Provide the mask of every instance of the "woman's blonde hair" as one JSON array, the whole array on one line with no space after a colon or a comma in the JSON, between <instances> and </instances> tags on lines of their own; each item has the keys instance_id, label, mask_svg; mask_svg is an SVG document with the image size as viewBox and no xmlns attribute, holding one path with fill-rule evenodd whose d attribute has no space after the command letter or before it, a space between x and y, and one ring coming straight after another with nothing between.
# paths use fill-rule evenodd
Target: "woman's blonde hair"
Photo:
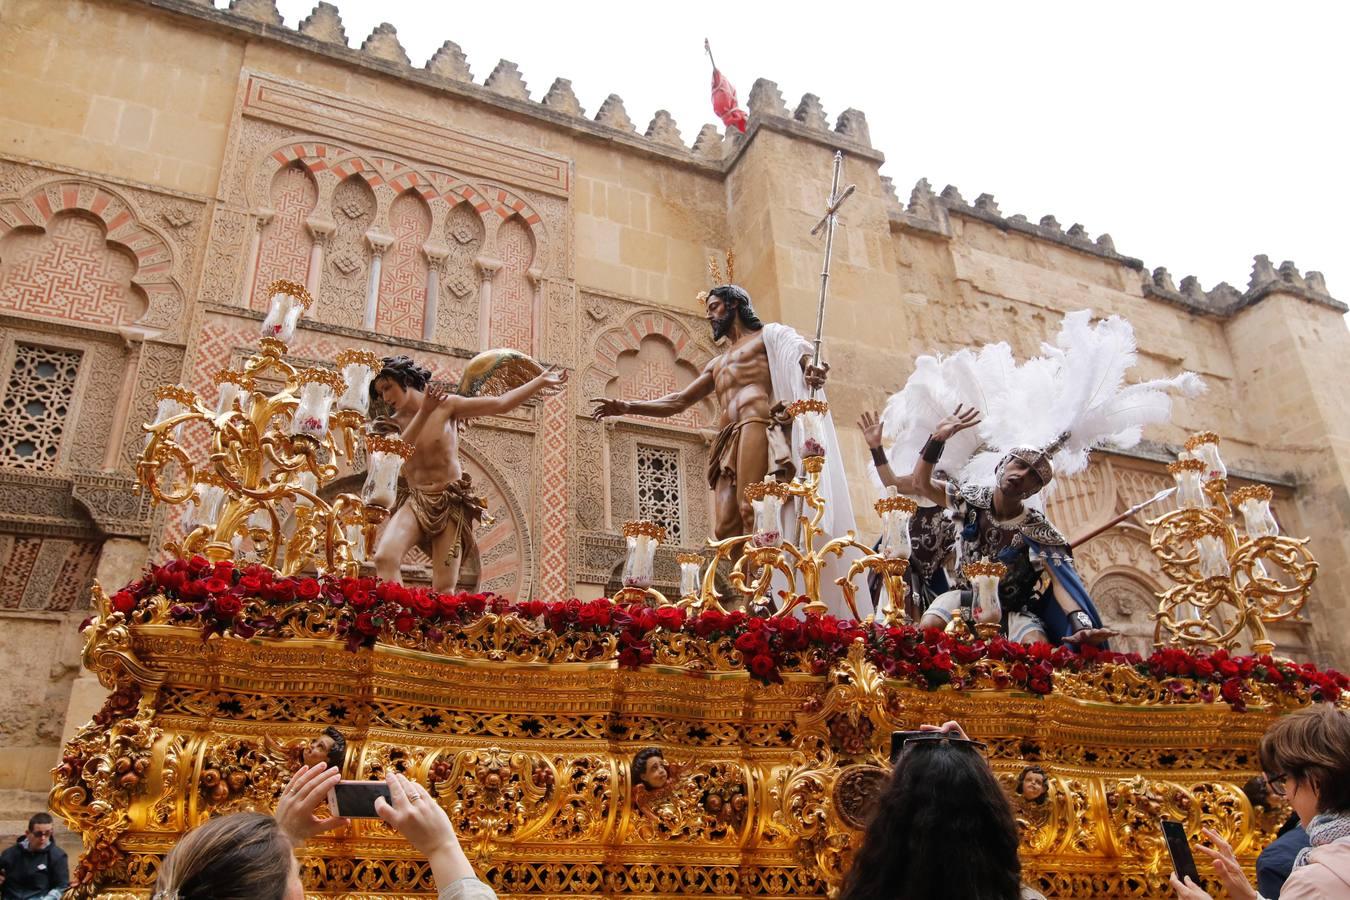
<instances>
[{"instance_id":1,"label":"woman's blonde hair","mask_svg":"<svg viewBox=\"0 0 1350 900\"><path fill-rule=\"evenodd\" d=\"M1265 733L1259 747L1260 762L1266 773L1276 777L1286 775L1311 784L1318 793L1319 812L1350 812L1350 714L1327 704L1320 704L1277 720Z\"/></svg>"},{"instance_id":2,"label":"woman's blonde hair","mask_svg":"<svg viewBox=\"0 0 1350 900\"><path fill-rule=\"evenodd\" d=\"M163 860L152 896L154 900L283 900L293 865L292 845L272 816L254 812L239 812L213 819L187 833Z\"/></svg>"}]
</instances>

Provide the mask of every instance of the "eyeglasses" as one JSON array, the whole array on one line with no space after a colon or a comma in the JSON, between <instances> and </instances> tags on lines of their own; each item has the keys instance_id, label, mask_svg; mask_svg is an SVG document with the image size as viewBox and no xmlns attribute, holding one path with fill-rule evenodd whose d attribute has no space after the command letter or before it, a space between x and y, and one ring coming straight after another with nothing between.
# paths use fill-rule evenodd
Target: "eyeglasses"
<instances>
[{"instance_id":1,"label":"eyeglasses","mask_svg":"<svg viewBox=\"0 0 1350 900\"><path fill-rule=\"evenodd\" d=\"M1266 776L1267 785L1270 793L1278 797L1286 797L1286 781L1290 777L1290 773L1282 773L1276 776Z\"/></svg>"}]
</instances>

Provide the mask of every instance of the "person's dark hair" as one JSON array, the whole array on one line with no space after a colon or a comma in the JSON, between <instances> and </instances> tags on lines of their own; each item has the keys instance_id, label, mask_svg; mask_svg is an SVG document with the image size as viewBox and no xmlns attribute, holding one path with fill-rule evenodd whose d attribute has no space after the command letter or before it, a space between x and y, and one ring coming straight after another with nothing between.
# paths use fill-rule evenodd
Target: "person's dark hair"
<instances>
[{"instance_id":1,"label":"person's dark hair","mask_svg":"<svg viewBox=\"0 0 1350 900\"><path fill-rule=\"evenodd\" d=\"M382 366L371 381L369 388L370 400L375 401L380 398L375 383L382 378L392 380L405 389L424 389L430 383L432 372L405 355L382 358Z\"/></svg>"},{"instance_id":2,"label":"person's dark hair","mask_svg":"<svg viewBox=\"0 0 1350 900\"><path fill-rule=\"evenodd\" d=\"M656 756L664 759L662 751L654 746L643 749L636 754L631 765L631 779L634 786L640 783L645 783L643 779L648 761Z\"/></svg>"},{"instance_id":3,"label":"person's dark hair","mask_svg":"<svg viewBox=\"0 0 1350 900\"><path fill-rule=\"evenodd\" d=\"M749 294L740 286L732 284L725 284L713 288L707 293L711 297L717 297L722 300L725 306L734 307L743 326L749 330L756 331L760 330L764 327L762 322L754 311Z\"/></svg>"},{"instance_id":4,"label":"person's dark hair","mask_svg":"<svg viewBox=\"0 0 1350 900\"><path fill-rule=\"evenodd\" d=\"M1250 778L1244 783L1242 790L1254 809L1261 810L1267 810L1271 809L1269 787L1267 782L1263 775L1257 775Z\"/></svg>"},{"instance_id":5,"label":"person's dark hair","mask_svg":"<svg viewBox=\"0 0 1350 900\"><path fill-rule=\"evenodd\" d=\"M255 812L238 812L210 820L187 833L162 861L154 892L182 900L283 900L291 872L293 847L273 817Z\"/></svg>"},{"instance_id":6,"label":"person's dark hair","mask_svg":"<svg viewBox=\"0 0 1350 900\"><path fill-rule=\"evenodd\" d=\"M35 826L53 824L55 819L47 812L38 812L31 816L28 822L28 830L31 831Z\"/></svg>"},{"instance_id":7,"label":"person's dark hair","mask_svg":"<svg viewBox=\"0 0 1350 900\"><path fill-rule=\"evenodd\" d=\"M1318 792L1319 813L1331 812L1340 813L1350 812L1350 714L1327 704L1319 704L1277 720L1266 732L1259 745L1259 756L1264 771L1273 776L1287 775L1292 778L1311 783Z\"/></svg>"},{"instance_id":8,"label":"person's dark hair","mask_svg":"<svg viewBox=\"0 0 1350 900\"><path fill-rule=\"evenodd\" d=\"M1043 780L1043 792L1041 797L1038 802L1044 802L1049 792L1049 779L1047 774L1041 766L1037 765L1029 765L1020 772L1017 779L1015 789L1016 793L1020 796L1023 790L1024 783L1026 778L1030 774L1039 774Z\"/></svg>"},{"instance_id":9,"label":"person's dark hair","mask_svg":"<svg viewBox=\"0 0 1350 900\"><path fill-rule=\"evenodd\" d=\"M878 800L838 900L918 900L932 897L947 900L1019 900L1021 869L1018 853L1019 834L1010 803L983 757L970 745L934 740L909 744L896 763L888 785Z\"/></svg>"},{"instance_id":10,"label":"person's dark hair","mask_svg":"<svg viewBox=\"0 0 1350 900\"><path fill-rule=\"evenodd\" d=\"M333 741L333 746L329 751L327 763L330 767L340 769L345 759L346 741L343 735L333 726L327 726L322 733Z\"/></svg>"}]
</instances>

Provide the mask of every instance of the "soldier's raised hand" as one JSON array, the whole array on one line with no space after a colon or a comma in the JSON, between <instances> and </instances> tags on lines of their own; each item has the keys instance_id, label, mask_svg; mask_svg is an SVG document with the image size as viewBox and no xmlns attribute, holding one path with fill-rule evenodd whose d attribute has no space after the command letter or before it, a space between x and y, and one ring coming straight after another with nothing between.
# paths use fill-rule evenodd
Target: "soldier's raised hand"
<instances>
[{"instance_id":1,"label":"soldier's raised hand","mask_svg":"<svg viewBox=\"0 0 1350 900\"><path fill-rule=\"evenodd\" d=\"M878 413L874 412L864 411L857 423L869 448L875 449L882 447L883 433L883 426Z\"/></svg>"},{"instance_id":2,"label":"soldier's raised hand","mask_svg":"<svg viewBox=\"0 0 1350 900\"><path fill-rule=\"evenodd\" d=\"M946 441L959 432L974 426L980 422L980 411L972 407L966 408L962 405L958 405L952 414L942 419L934 430L932 436L935 440Z\"/></svg>"}]
</instances>

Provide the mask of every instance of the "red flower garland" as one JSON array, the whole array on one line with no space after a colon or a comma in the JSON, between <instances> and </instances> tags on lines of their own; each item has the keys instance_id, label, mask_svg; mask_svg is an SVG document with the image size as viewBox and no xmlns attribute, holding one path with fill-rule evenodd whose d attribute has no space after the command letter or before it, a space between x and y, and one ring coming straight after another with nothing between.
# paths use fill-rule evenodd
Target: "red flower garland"
<instances>
[{"instance_id":1,"label":"red flower garland","mask_svg":"<svg viewBox=\"0 0 1350 900\"><path fill-rule=\"evenodd\" d=\"M537 621L559 636L614 634L618 640L617 665L634 669L654 662L653 634L689 634L709 641L730 640L750 675L764 684L781 683L783 670L825 675L856 640L865 643L869 659L887 676L934 690L946 684L961 691L983 684L1044 695L1053 691L1056 672L1077 673L1120 664L1166 684L1179 699L1224 700L1236 711L1245 710L1253 682L1273 686L1291 694L1304 689L1313 700L1335 702L1350 685L1350 678L1337 671L1260 656L1235 656L1222 649L1202 654L1168 647L1145 658L1084 646L1015 643L999 636L989 641L955 637L937 629L867 625L830 616L758 618L741 611L705 611L692 616L680 609L618 604L609 599L511 602L494 594L442 594L370 578L280 577L264 566L209 561L200 556L150 567L143 578L110 596L112 610L130 617L156 594L174 601L169 614L175 621L201 623L203 639L227 632L245 638L271 633L279 624L274 615L245 615L246 603L260 601L264 609L300 602L320 602L332 608L349 651L372 646L386 633L435 642L491 612ZM597 659L604 644L591 644Z\"/></svg>"}]
</instances>

